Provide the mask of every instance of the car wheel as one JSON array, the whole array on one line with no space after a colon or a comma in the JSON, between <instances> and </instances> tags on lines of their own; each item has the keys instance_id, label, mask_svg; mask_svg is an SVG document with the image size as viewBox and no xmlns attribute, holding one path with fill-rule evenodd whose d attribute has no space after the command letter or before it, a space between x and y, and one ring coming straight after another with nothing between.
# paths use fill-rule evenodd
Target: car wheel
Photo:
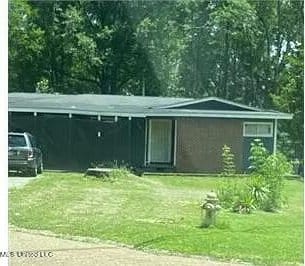
<instances>
[{"instance_id":1,"label":"car wheel","mask_svg":"<svg viewBox=\"0 0 305 266\"><path fill-rule=\"evenodd\" d=\"M43 172L43 163L42 160L37 170L37 173L40 174Z\"/></svg>"},{"instance_id":2,"label":"car wheel","mask_svg":"<svg viewBox=\"0 0 305 266\"><path fill-rule=\"evenodd\" d=\"M28 175L31 176L36 177L37 175L37 167L33 167L35 168L29 168L28 171Z\"/></svg>"}]
</instances>

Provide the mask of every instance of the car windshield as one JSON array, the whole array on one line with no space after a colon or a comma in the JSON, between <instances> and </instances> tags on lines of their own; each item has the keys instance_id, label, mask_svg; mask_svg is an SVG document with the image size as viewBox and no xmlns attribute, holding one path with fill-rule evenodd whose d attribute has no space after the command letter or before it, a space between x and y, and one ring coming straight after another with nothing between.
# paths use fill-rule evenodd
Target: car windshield
<instances>
[{"instance_id":1,"label":"car windshield","mask_svg":"<svg viewBox=\"0 0 305 266\"><path fill-rule=\"evenodd\" d=\"M8 146L11 147L25 147L27 146L26 141L24 136L20 135L9 135L8 140Z\"/></svg>"}]
</instances>

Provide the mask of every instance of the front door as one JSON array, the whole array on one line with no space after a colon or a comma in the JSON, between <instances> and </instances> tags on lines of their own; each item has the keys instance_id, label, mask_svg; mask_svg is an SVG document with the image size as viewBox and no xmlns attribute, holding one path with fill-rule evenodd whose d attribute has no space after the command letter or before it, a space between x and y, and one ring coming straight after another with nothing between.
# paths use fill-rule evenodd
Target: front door
<instances>
[{"instance_id":1,"label":"front door","mask_svg":"<svg viewBox=\"0 0 305 266\"><path fill-rule=\"evenodd\" d=\"M172 145L173 133L172 135L173 124L172 120L164 119L153 119L149 121L149 127L148 160L149 163L166 163L168 164L172 162Z\"/></svg>"}]
</instances>

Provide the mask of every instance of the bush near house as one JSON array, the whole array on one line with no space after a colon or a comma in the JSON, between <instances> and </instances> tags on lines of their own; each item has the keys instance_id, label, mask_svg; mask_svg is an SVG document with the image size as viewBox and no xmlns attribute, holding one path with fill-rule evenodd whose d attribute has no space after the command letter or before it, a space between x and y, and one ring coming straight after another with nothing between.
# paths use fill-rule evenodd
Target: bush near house
<instances>
[{"instance_id":1,"label":"bush near house","mask_svg":"<svg viewBox=\"0 0 305 266\"><path fill-rule=\"evenodd\" d=\"M292 170L292 165L289 163L284 155L280 153L269 155L262 142L257 138L251 145L250 153L251 173L246 179L244 183L238 185L233 181L229 180L222 184L218 188L218 192L221 204L226 208L231 208L232 211L242 213L250 213L256 209L261 209L265 211L275 211L281 208L285 199L283 198L284 180L285 175L290 174Z\"/></svg>"},{"instance_id":2,"label":"bush near house","mask_svg":"<svg viewBox=\"0 0 305 266\"><path fill-rule=\"evenodd\" d=\"M222 175L227 176L231 176L235 174L236 172L236 168L234 160L234 155L231 151L231 149L229 146L225 145L224 145L222 149L223 170L223 171Z\"/></svg>"}]
</instances>

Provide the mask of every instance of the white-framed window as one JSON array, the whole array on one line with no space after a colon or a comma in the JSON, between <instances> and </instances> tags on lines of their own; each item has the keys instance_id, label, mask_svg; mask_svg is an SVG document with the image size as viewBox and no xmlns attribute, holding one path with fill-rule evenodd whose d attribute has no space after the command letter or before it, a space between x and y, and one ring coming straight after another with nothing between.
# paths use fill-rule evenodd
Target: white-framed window
<instances>
[{"instance_id":1,"label":"white-framed window","mask_svg":"<svg viewBox=\"0 0 305 266\"><path fill-rule=\"evenodd\" d=\"M271 122L244 122L243 127L243 136L246 137L273 137L273 123Z\"/></svg>"}]
</instances>

